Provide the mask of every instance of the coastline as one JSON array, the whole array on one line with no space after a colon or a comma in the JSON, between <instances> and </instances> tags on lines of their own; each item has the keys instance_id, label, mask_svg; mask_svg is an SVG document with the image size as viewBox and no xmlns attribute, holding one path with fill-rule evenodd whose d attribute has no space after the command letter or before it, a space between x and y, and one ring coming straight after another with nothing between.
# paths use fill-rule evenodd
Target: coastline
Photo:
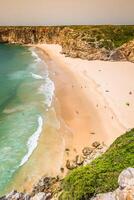
<instances>
[{"instance_id":1,"label":"coastline","mask_svg":"<svg viewBox=\"0 0 134 200\"><path fill-rule=\"evenodd\" d=\"M55 85L55 94L53 104L49 116L47 116L48 122L43 129L43 132L39 140L38 147L34 152L30 160L15 177L17 178L28 174L27 184L24 179L22 188L22 180L16 183L14 187L21 191L26 191L31 192L33 185L43 176L57 176L64 177L67 172L66 165L66 160L73 160L76 155L80 155L83 148L91 146L93 142L97 141L108 146L119 136L127 131L134 123L128 120L126 125L124 124L122 119L118 113L120 109L116 113L112 106L113 101L110 104L110 98L108 99L99 88L98 83L93 79L93 75L98 73L102 64L103 66L103 61L85 61L80 59L66 58L64 55L60 54L61 48L59 45L35 45L32 47L38 48L41 52L41 57L44 61L47 64L50 76ZM91 64L95 68L96 72L89 67ZM108 65L114 62L104 62ZM61 172L61 168L64 168L64 172ZM124 103L125 108L129 108ZM53 125L50 121L55 122ZM106 92L106 95L110 92ZM105 88L103 84L101 85ZM77 74L76 72L77 67Z\"/></svg>"},{"instance_id":2,"label":"coastline","mask_svg":"<svg viewBox=\"0 0 134 200\"><path fill-rule=\"evenodd\" d=\"M133 124L133 119L130 125L128 120L126 125L118 114L119 110L118 108L118 112L114 110L112 106L112 102L109 97L104 95L102 91L98 88L100 87L96 81L91 77L88 69L90 64L96 61L85 61L80 59L66 58L64 55L60 54L62 48L58 45L35 45L44 51L45 60L46 60L49 67L50 76L55 83L56 91L56 97L60 105L60 115L73 134L74 139L73 143L73 147L81 151L84 146L88 145L97 140L106 144L109 145L121 134L132 128ZM103 63L112 64L115 62L97 61L96 65L101 66ZM109 93L109 90L104 92ZM86 67L85 62L87 62L87 66ZM107 119L107 125L105 122ZM96 133L92 136L92 133Z\"/></svg>"},{"instance_id":3,"label":"coastline","mask_svg":"<svg viewBox=\"0 0 134 200\"><path fill-rule=\"evenodd\" d=\"M56 98L56 106L58 103L58 109L59 113L56 112L61 121L65 124L66 129L70 130L72 140L68 140L67 147L70 151L65 153L63 163L64 170L67 160L73 160L77 155L81 155L83 148L91 146L96 141L108 147L113 143L116 138L130 130L134 127L134 115L133 110L134 106L132 100L134 95L132 86L134 83L133 79L134 69L133 71L134 64L129 62L95 61L90 61L74 58L66 57L65 55L61 54L62 50L60 45L54 45L40 44L34 46L43 51L45 61L47 62L51 79L54 81L56 90L55 94ZM66 169L65 171L64 176L66 173Z\"/></svg>"}]
</instances>

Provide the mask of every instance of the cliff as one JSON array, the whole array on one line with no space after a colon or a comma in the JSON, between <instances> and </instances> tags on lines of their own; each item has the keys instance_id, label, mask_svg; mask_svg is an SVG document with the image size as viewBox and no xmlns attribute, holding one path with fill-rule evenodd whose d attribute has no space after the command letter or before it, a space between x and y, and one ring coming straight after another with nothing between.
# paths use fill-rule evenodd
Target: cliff
<instances>
[{"instance_id":1,"label":"cliff","mask_svg":"<svg viewBox=\"0 0 134 200\"><path fill-rule=\"evenodd\" d=\"M89 165L83 166L81 166L71 171L65 178L63 182L63 192L61 196L60 200L88 200L93 197L97 194L102 194L116 190L118 187L118 177L123 170L130 167L134 168L134 156L133 152L134 142L134 129L122 135L114 141L114 142L104 154L92 161ZM125 200L130 199L128 200L133 200L133 198L99 198L99 196L96 198L92 200L118 200ZM114 192L111 196L115 196ZM134 182L133 175L132 177L132 178ZM128 175L128 179L130 178ZM133 185L134 187L134 183L133 181Z\"/></svg>"},{"instance_id":2,"label":"cliff","mask_svg":"<svg viewBox=\"0 0 134 200\"><path fill-rule=\"evenodd\" d=\"M62 46L63 52L66 56L70 56L76 58L76 57L84 59L93 60L113 60L134 61L134 42L129 42L134 39L134 26L67 26L58 26L60 27L54 26L56 27L0 27L0 43L4 43L33 44L40 43L59 44Z\"/></svg>"},{"instance_id":3,"label":"cliff","mask_svg":"<svg viewBox=\"0 0 134 200\"><path fill-rule=\"evenodd\" d=\"M114 143L111 145L107 151L95 159L91 162L85 165L82 164L77 166L74 170L70 169L70 171L64 179L60 178L59 176L55 177L42 177L39 181L33 188L32 192L29 194L25 193L20 193L16 191L13 191L5 196L0 198L2 200L63 200L134 200L134 157L133 153L134 145L134 129L128 132L116 139ZM94 147L101 151L100 146L98 143L94 143ZM89 153L92 154L91 150Z\"/></svg>"}]
</instances>

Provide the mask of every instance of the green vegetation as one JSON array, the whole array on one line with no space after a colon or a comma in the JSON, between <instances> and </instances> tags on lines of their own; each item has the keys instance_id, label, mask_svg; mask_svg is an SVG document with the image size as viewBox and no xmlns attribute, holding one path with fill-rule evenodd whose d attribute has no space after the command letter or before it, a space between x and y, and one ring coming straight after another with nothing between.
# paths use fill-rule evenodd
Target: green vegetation
<instances>
[{"instance_id":1,"label":"green vegetation","mask_svg":"<svg viewBox=\"0 0 134 200\"><path fill-rule=\"evenodd\" d=\"M134 129L129 132L123 135L117 139L116 140L111 146L105 154L95 160L89 165L84 167L80 167L70 172L66 177L63 182L63 192L60 198L62 200L86 200L99 193L103 193L115 190L118 186L117 180L120 173L123 169L130 167L134 167Z\"/></svg>"},{"instance_id":2,"label":"green vegetation","mask_svg":"<svg viewBox=\"0 0 134 200\"><path fill-rule=\"evenodd\" d=\"M37 31L49 32L53 35L50 37L55 36L56 32L57 29L59 32L63 30L68 29L68 31L65 31L64 34L64 40L66 37L66 41L68 41L70 39L74 39L80 41L84 41L90 45L94 47L98 47L102 48L103 47L109 50L119 47L123 44L133 39L134 39L134 26L132 25L104 25L92 26L87 25L82 26L34 26L20 26L16 27L12 26L6 27L0 27L0 31L4 29L7 30L26 31L32 31L34 35Z\"/></svg>"},{"instance_id":3,"label":"green vegetation","mask_svg":"<svg viewBox=\"0 0 134 200\"><path fill-rule=\"evenodd\" d=\"M133 39L134 39L134 26L128 25L104 25L100 26L72 26L71 28L80 34L84 33L82 39L84 40L92 43L93 40L97 42L98 42L99 47L104 47L107 49L113 49L119 47L123 44Z\"/></svg>"}]
</instances>

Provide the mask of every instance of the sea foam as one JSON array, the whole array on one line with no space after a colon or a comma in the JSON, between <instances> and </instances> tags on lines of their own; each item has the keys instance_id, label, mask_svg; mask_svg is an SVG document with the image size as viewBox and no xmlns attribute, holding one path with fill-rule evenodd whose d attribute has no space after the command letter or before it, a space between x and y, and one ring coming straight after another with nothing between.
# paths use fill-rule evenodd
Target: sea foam
<instances>
[{"instance_id":1,"label":"sea foam","mask_svg":"<svg viewBox=\"0 0 134 200\"><path fill-rule=\"evenodd\" d=\"M45 106L46 104L49 108L51 106L54 94L55 88L53 81L50 79L48 75L45 77L45 84L42 84L39 89L39 93L44 94L45 98Z\"/></svg>"},{"instance_id":2,"label":"sea foam","mask_svg":"<svg viewBox=\"0 0 134 200\"><path fill-rule=\"evenodd\" d=\"M45 79L43 77L37 74L33 73L31 73L33 78L38 79Z\"/></svg>"},{"instance_id":3,"label":"sea foam","mask_svg":"<svg viewBox=\"0 0 134 200\"><path fill-rule=\"evenodd\" d=\"M36 62L41 62L42 60L41 59L35 51L34 48L30 48L30 49L32 56L33 57L34 57Z\"/></svg>"},{"instance_id":4,"label":"sea foam","mask_svg":"<svg viewBox=\"0 0 134 200\"><path fill-rule=\"evenodd\" d=\"M39 93L43 94L45 97L45 106L46 104L49 108L51 106L54 94L55 88L53 81L49 78L49 73L47 69L48 68L47 65L44 60L41 59L36 52L35 48L36 49L37 48L32 47L31 49L30 47L30 50L32 54L32 55L35 59L36 62L42 62L45 67L46 71L44 72L43 76L33 73L31 73L33 78L37 79L41 79L43 80L44 78L45 83L41 85L39 89Z\"/></svg>"},{"instance_id":5,"label":"sea foam","mask_svg":"<svg viewBox=\"0 0 134 200\"><path fill-rule=\"evenodd\" d=\"M33 152L34 150L37 146L40 135L42 131L43 124L43 120L41 116L39 116L38 119L38 127L36 131L28 140L27 145L28 151L26 155L25 155L21 161L19 166L21 166L25 164L26 163Z\"/></svg>"},{"instance_id":6,"label":"sea foam","mask_svg":"<svg viewBox=\"0 0 134 200\"><path fill-rule=\"evenodd\" d=\"M55 87L53 82L49 77L49 71L48 73L47 69L43 75L43 76L33 73L31 73L32 77L36 79L41 79L45 81L46 82L42 84L39 89L39 93L42 93L45 97L45 104L49 107L51 106L53 98ZM26 155L25 155L21 161L19 166L21 166L25 164L28 160L31 155L36 147L37 147L39 138L42 131L43 124L43 120L41 116L39 116L38 119L38 127L36 131L28 140L27 145L28 151ZM32 47L31 49L32 55L35 59L36 62L42 62L42 61L36 53ZM43 63L45 64L44 61Z\"/></svg>"}]
</instances>

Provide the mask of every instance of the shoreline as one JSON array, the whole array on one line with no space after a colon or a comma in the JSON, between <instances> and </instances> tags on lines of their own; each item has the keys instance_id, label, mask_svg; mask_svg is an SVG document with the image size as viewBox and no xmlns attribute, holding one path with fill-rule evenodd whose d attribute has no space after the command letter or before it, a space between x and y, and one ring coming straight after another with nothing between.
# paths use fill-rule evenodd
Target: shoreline
<instances>
[{"instance_id":1,"label":"shoreline","mask_svg":"<svg viewBox=\"0 0 134 200\"><path fill-rule=\"evenodd\" d=\"M93 75L98 73L102 64L103 66L103 61L87 61L79 59L74 59L60 54L61 48L59 45L29 45L40 50L41 57L48 66L49 75L55 85L55 93L50 115L48 121L52 120L53 116L56 124L53 125L49 121L45 128L39 140L38 146L31 158L30 165L27 163L19 174L19 176L27 174L31 177L31 181L27 181L25 185L25 180L18 185L23 185L23 188L18 188L31 192L34 184L44 175L51 176L59 176L62 178L66 175L67 171L66 164L67 160L73 160L76 156L81 154L83 148L91 146L93 142L99 141L97 142L103 143L107 146L110 146L115 139L129 129L133 123L124 124L120 116L112 107L112 103L109 103L111 99L106 97L100 89L99 83L94 79ZM38 159L38 166L33 168L33 171L27 168L34 163L36 166L36 159ZM93 72L91 65L97 70ZM110 61L104 63L110 66ZM48 149L48 151L42 156L43 152ZM65 170L61 172L61 168ZM102 84L105 89L105 85ZM46 165L46 159L48 163Z\"/></svg>"},{"instance_id":2,"label":"shoreline","mask_svg":"<svg viewBox=\"0 0 134 200\"><path fill-rule=\"evenodd\" d=\"M50 75L55 83L56 89L59 92L56 92L56 97L59 101L61 113L60 114L70 129L71 126L71 130L77 130L77 125L79 125L79 122L87 120L88 124L83 124L82 128L87 125L88 133L97 132L96 125L100 125L99 130L93 140L90 138L90 144L95 141L95 139L101 139L101 142L105 142L109 145L122 133L128 130L129 128L125 126L110 106L109 103L101 91L98 90L98 84L90 77L85 77L88 75L83 75L79 69L75 75L75 69L73 65L73 61L81 61L82 65L83 60L79 59L67 58L64 55L60 54L60 49L59 45L36 45L39 49L43 50L46 55L46 52L48 57L49 55L50 62L47 63L49 67L50 71ZM112 135L111 142L107 136L107 128L104 123L105 118L110 121L106 122L113 128L112 133L115 131L115 134ZM74 99L74 104L73 110L65 98L64 100L63 98L65 94L67 99L71 99L72 105ZM87 140L89 137L85 133L85 141L82 143L88 145ZM68 76L70 78L70 82L67 83L68 80L63 80L62 75L65 79ZM65 109L66 113L71 112L69 117L65 116L68 114L62 113ZM114 120L109 117L110 115L116 118ZM97 108L98 104L100 104L102 108ZM108 107L108 111L105 110L105 107ZM77 137L81 135L76 133ZM80 118L77 122L76 118ZM80 132L84 132L81 128ZM70 108L67 111L66 107ZM82 104L84 107L80 108ZM101 113L105 111L108 113ZM94 125L91 129L92 123ZM106 129L104 134L103 130ZM84 68L81 65L80 68ZM70 116L73 118L70 120ZM72 95L71 93L76 93ZM71 98L67 96L72 96ZM83 140L78 140L81 142ZM91 61L86 61L89 62ZM78 148L78 144L77 145Z\"/></svg>"}]
</instances>

